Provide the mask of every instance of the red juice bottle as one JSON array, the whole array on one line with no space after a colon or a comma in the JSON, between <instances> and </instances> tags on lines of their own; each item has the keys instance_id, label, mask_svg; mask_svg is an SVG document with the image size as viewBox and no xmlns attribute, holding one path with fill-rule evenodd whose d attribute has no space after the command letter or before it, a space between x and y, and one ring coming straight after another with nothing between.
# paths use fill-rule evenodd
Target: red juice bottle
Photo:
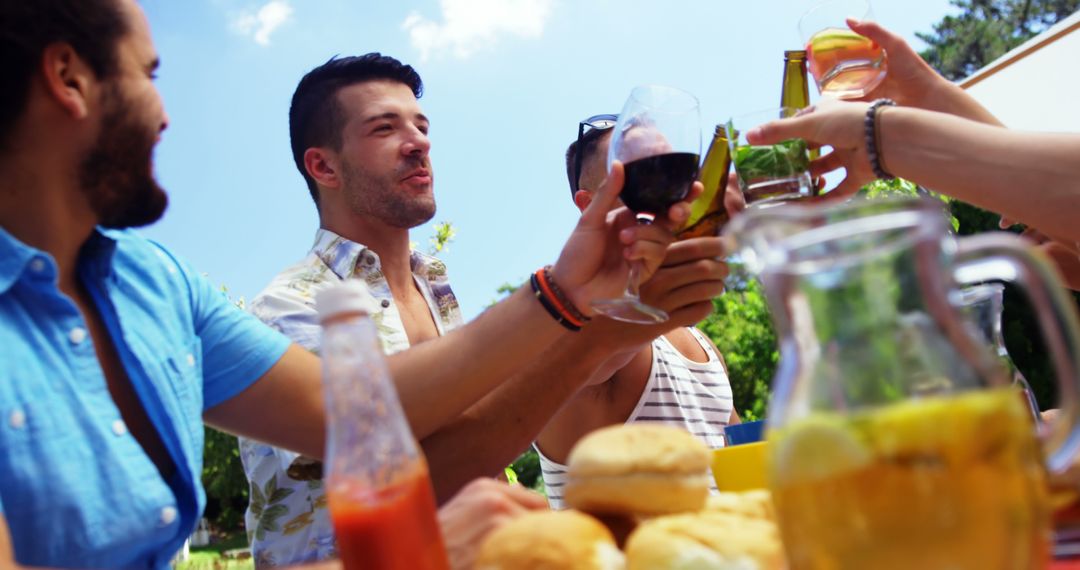
<instances>
[{"instance_id":1,"label":"red juice bottle","mask_svg":"<svg viewBox=\"0 0 1080 570\"><path fill-rule=\"evenodd\" d=\"M366 316L378 308L362 282L350 280L318 294L315 302L323 328L322 352L324 390L327 412L326 484L328 504L336 535L339 554L346 570L449 570L449 564L437 519L436 505L426 462L411 432L386 365L374 323Z\"/></svg>"}]
</instances>

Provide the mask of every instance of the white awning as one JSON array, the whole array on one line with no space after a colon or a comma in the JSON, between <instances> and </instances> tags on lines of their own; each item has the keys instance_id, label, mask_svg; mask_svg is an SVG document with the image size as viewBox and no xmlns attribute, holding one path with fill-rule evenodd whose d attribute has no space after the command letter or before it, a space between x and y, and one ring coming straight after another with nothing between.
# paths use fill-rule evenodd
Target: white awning
<instances>
[{"instance_id":1,"label":"white awning","mask_svg":"<svg viewBox=\"0 0 1080 570\"><path fill-rule=\"evenodd\" d=\"M1035 131L1080 132L1080 10L1046 31L1012 50L958 84L964 88L1010 128Z\"/></svg>"}]
</instances>

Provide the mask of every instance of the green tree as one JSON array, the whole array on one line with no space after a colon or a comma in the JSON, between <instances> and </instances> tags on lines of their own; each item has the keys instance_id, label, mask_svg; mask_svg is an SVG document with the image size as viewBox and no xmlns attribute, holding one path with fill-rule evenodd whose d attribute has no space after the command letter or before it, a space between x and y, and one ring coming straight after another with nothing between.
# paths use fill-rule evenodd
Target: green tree
<instances>
[{"instance_id":1,"label":"green tree","mask_svg":"<svg viewBox=\"0 0 1080 570\"><path fill-rule=\"evenodd\" d=\"M248 483L241 464L237 437L209 427L204 427L205 446L202 480L207 496L207 504L204 516L219 530L228 531L238 530L242 526L244 514L248 501Z\"/></svg>"},{"instance_id":2,"label":"green tree","mask_svg":"<svg viewBox=\"0 0 1080 570\"><path fill-rule=\"evenodd\" d=\"M924 59L948 79L957 80L965 78L992 61L1080 9L1080 0L951 0L952 5L959 13L946 17L933 26L933 33L916 35L930 46L921 53Z\"/></svg>"},{"instance_id":3,"label":"green tree","mask_svg":"<svg viewBox=\"0 0 1080 570\"><path fill-rule=\"evenodd\" d=\"M714 312L697 326L711 338L724 357L727 366L736 408L744 420L764 419L772 380L779 356L777 338L772 325L762 286L757 280L751 280L740 290L732 290L713 300Z\"/></svg>"}]
</instances>

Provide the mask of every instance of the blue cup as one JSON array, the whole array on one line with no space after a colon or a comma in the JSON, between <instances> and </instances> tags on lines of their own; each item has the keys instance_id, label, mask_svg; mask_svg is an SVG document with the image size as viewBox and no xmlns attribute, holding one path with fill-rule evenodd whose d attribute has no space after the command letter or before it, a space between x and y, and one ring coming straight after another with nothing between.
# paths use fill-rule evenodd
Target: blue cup
<instances>
[{"instance_id":1,"label":"blue cup","mask_svg":"<svg viewBox=\"0 0 1080 570\"><path fill-rule=\"evenodd\" d=\"M764 423L763 419L758 421L744 422L724 427L726 445L736 445L757 442L763 440Z\"/></svg>"}]
</instances>

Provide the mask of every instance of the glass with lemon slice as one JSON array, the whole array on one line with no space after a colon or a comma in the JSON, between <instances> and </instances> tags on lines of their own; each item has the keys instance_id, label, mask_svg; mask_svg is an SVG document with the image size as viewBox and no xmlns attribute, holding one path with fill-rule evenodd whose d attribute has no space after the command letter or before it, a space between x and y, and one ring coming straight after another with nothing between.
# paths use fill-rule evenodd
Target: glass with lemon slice
<instances>
[{"instance_id":1,"label":"glass with lemon slice","mask_svg":"<svg viewBox=\"0 0 1080 570\"><path fill-rule=\"evenodd\" d=\"M806 13L799 22L799 28L806 46L809 70L813 76L822 95L845 99L862 97L874 89L885 77L887 70L885 51L877 43L847 28L844 24L846 18L868 19L871 15L869 4L863 0L829 0L819 4Z\"/></svg>"}]
</instances>

